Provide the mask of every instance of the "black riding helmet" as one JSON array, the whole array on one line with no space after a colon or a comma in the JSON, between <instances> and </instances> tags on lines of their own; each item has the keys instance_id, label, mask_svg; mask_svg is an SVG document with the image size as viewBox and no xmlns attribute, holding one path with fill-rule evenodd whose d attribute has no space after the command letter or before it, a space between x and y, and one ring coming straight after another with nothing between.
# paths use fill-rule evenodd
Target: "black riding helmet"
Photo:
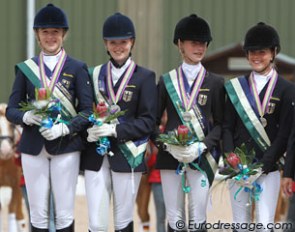
<instances>
[{"instance_id":1,"label":"black riding helmet","mask_svg":"<svg viewBox=\"0 0 295 232\"><path fill-rule=\"evenodd\" d=\"M250 50L259 50L267 48L271 48L276 50L276 54L279 53L280 49L281 49L279 36L276 30L272 27L268 25L267 25L263 22L259 22L258 24L249 29L245 36L244 44L243 48L246 52Z\"/></svg>"},{"instance_id":2,"label":"black riding helmet","mask_svg":"<svg viewBox=\"0 0 295 232\"><path fill-rule=\"evenodd\" d=\"M66 30L70 29L69 28L67 18L64 12L59 8L50 3L46 6L39 10L35 17L34 22L33 28L35 29L40 28L63 28Z\"/></svg>"},{"instance_id":3,"label":"black riding helmet","mask_svg":"<svg viewBox=\"0 0 295 232\"><path fill-rule=\"evenodd\" d=\"M103 39L109 40L110 39L124 39L135 38L135 29L133 23L130 18L120 13L115 13L115 14L107 18L103 26Z\"/></svg>"},{"instance_id":4,"label":"black riding helmet","mask_svg":"<svg viewBox=\"0 0 295 232\"><path fill-rule=\"evenodd\" d=\"M179 39L180 41L188 40L204 42L208 42L207 43L208 46L211 40L212 42L212 38L210 28L207 22L203 19L195 14L191 14L190 16L182 18L177 24L175 28L174 35L173 43L177 45Z\"/></svg>"}]
</instances>

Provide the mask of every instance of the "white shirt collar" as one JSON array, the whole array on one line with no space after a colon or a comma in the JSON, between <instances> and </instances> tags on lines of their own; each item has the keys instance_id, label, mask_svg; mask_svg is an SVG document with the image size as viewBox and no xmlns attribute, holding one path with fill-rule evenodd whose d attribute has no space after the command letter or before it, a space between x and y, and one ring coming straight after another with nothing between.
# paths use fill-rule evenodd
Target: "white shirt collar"
<instances>
[{"instance_id":1,"label":"white shirt collar","mask_svg":"<svg viewBox=\"0 0 295 232\"><path fill-rule=\"evenodd\" d=\"M116 68L111 62L111 69L112 77L113 85L116 85L117 82L122 75L126 70L130 64L131 62L131 57L128 58L128 59L122 67L118 68Z\"/></svg>"},{"instance_id":2,"label":"white shirt collar","mask_svg":"<svg viewBox=\"0 0 295 232\"><path fill-rule=\"evenodd\" d=\"M60 50L59 53L58 53L55 55L45 55L47 54L43 53L43 58L44 62L48 68L52 71L53 71L62 53L62 50Z\"/></svg>"},{"instance_id":3,"label":"white shirt collar","mask_svg":"<svg viewBox=\"0 0 295 232\"><path fill-rule=\"evenodd\" d=\"M198 64L194 65L188 64L184 62L182 64L182 69L188 81L190 86L191 86L194 81L196 78L202 66L203 65L199 62Z\"/></svg>"},{"instance_id":4,"label":"white shirt collar","mask_svg":"<svg viewBox=\"0 0 295 232\"><path fill-rule=\"evenodd\" d=\"M260 93L264 87L270 79L272 77L274 70L275 69L271 69L271 71L265 75L262 75L256 72L253 72L253 77L255 82L256 88L258 93Z\"/></svg>"}]
</instances>

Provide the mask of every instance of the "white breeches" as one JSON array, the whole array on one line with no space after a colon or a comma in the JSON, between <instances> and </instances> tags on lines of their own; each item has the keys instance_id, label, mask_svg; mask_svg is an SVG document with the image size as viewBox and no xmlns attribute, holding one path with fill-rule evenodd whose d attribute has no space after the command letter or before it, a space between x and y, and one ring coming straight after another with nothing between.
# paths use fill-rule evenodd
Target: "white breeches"
<instances>
[{"instance_id":1,"label":"white breeches","mask_svg":"<svg viewBox=\"0 0 295 232\"><path fill-rule=\"evenodd\" d=\"M115 172L111 171L107 156L105 156L103 162L101 169L97 172L95 171L85 170L85 186L88 206L89 228L90 232L97 232L108 231L108 226L110 219L110 214L109 210L110 206L111 195L113 192L114 222L115 230L123 229L133 220L135 200L142 174L138 172L134 173L129 173Z\"/></svg>"},{"instance_id":2,"label":"white breeches","mask_svg":"<svg viewBox=\"0 0 295 232\"><path fill-rule=\"evenodd\" d=\"M262 189L263 189L261 193L258 201L255 201L255 222L258 223L258 222L263 224L265 228L268 223L274 223L275 214L280 188L280 175L279 171L274 171L276 172L271 172L267 175L263 174L257 179L257 183L261 185ZM243 190L237 194L238 189L239 191L239 186L237 185L231 180L229 183L229 187L233 217L233 223L248 223L252 222L251 217L252 208L253 207L249 206L250 193ZM249 231L247 230L237 230L240 231ZM263 231L271 231L269 230L260 230Z\"/></svg>"},{"instance_id":3,"label":"white breeches","mask_svg":"<svg viewBox=\"0 0 295 232\"><path fill-rule=\"evenodd\" d=\"M21 154L22 164L28 196L30 211L31 222L34 227L39 228L48 228L49 220L49 201L50 191L52 191L54 201L55 215L55 221L56 229L60 229L65 228L71 225L74 219L74 206L77 180L79 172L80 152L74 152L58 155L51 155L43 148L39 155L35 156L26 154Z\"/></svg>"},{"instance_id":4,"label":"white breeches","mask_svg":"<svg viewBox=\"0 0 295 232\"><path fill-rule=\"evenodd\" d=\"M182 187L182 176L176 174L175 170L161 170L161 176L163 192L166 209L166 213L168 222L171 228L176 229L177 221L182 221L186 223L186 218L185 213L186 209L185 204L186 193L183 192ZM190 223L198 224L202 223L206 221L206 215L207 205L209 194L209 183L207 177L197 170L193 170L187 167L187 181L186 185L190 186L191 190L188 194L188 215Z\"/></svg>"}]
</instances>

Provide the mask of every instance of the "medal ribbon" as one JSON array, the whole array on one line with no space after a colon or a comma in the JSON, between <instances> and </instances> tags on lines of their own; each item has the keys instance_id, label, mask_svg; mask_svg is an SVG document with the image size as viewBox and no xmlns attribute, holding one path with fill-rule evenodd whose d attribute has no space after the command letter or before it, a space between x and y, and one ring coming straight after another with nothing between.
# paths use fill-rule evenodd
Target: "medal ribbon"
<instances>
[{"instance_id":1,"label":"medal ribbon","mask_svg":"<svg viewBox=\"0 0 295 232\"><path fill-rule=\"evenodd\" d=\"M261 103L258 92L257 91L253 73L250 74L249 80L250 84L250 88L254 96L254 98L260 117L263 117L266 111L275 86L278 78L278 75L276 71L274 69L273 72L269 81L269 83L265 94L263 100L263 102Z\"/></svg>"},{"instance_id":2,"label":"medal ribbon","mask_svg":"<svg viewBox=\"0 0 295 232\"><path fill-rule=\"evenodd\" d=\"M47 81L44 64L43 56L42 52L40 52L39 57L39 68L41 79L42 87L47 87L50 91L52 93L56 83L58 80L62 69L66 60L67 55L64 49L62 49L62 52L60 57L55 67L49 86L47 85Z\"/></svg>"},{"instance_id":3,"label":"medal ribbon","mask_svg":"<svg viewBox=\"0 0 295 232\"><path fill-rule=\"evenodd\" d=\"M194 103L197 95L198 95L199 91L204 79L206 71L204 67L202 66L196 78L196 80L193 86L193 88L190 94L186 92L184 84L184 79L185 77L183 76L181 66L179 66L177 70L178 79L178 83L181 95L183 106L187 112L188 111L189 111Z\"/></svg>"},{"instance_id":4,"label":"medal ribbon","mask_svg":"<svg viewBox=\"0 0 295 232\"><path fill-rule=\"evenodd\" d=\"M107 65L107 87L109 95L111 99L112 103L117 104L117 103L122 97L124 91L128 83L134 72L136 65L134 61L131 61L130 65L129 65L123 78L118 89L117 93L115 94L113 87L111 69L111 62L109 61Z\"/></svg>"}]
</instances>

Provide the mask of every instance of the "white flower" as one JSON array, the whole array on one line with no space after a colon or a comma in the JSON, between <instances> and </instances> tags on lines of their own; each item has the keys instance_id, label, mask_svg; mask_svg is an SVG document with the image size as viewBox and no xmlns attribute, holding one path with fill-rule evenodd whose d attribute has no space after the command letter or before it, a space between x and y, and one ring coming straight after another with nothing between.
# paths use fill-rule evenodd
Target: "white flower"
<instances>
[{"instance_id":1,"label":"white flower","mask_svg":"<svg viewBox=\"0 0 295 232\"><path fill-rule=\"evenodd\" d=\"M44 109L48 104L49 102L49 100L37 100L39 101L34 101L33 104L38 110Z\"/></svg>"}]
</instances>

